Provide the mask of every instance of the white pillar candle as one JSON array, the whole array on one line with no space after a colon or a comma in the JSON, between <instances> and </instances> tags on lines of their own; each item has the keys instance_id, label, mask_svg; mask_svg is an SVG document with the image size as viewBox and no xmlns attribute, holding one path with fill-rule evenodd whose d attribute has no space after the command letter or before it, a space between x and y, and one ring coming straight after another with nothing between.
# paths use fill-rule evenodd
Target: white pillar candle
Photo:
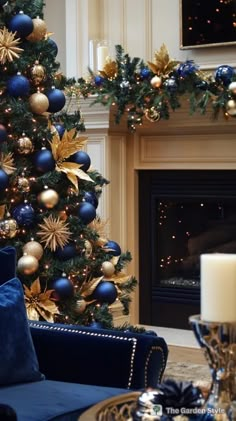
<instances>
[{"instance_id":1,"label":"white pillar candle","mask_svg":"<svg viewBox=\"0 0 236 421\"><path fill-rule=\"evenodd\" d=\"M109 51L107 46L98 46L97 49L97 67L98 71L103 69L106 62L106 60L109 54Z\"/></svg>"},{"instance_id":2,"label":"white pillar candle","mask_svg":"<svg viewBox=\"0 0 236 421\"><path fill-rule=\"evenodd\" d=\"M201 277L201 318L203 321L214 322L236 322L236 254L228 254L215 253L211 254L205 254L201 255L201 263L200 267Z\"/></svg>"}]
</instances>

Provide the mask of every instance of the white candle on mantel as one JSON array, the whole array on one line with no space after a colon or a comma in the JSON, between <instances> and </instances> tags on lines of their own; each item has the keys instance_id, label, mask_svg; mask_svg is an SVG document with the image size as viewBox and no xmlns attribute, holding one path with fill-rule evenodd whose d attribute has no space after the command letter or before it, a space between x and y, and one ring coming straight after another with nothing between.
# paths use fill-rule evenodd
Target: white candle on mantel
<instances>
[{"instance_id":1,"label":"white candle on mantel","mask_svg":"<svg viewBox=\"0 0 236 421\"><path fill-rule=\"evenodd\" d=\"M201 274L201 318L203 321L214 322L236 322L236 254L212 253L214 254L201 254L201 261L200 270Z\"/></svg>"},{"instance_id":2,"label":"white candle on mantel","mask_svg":"<svg viewBox=\"0 0 236 421\"><path fill-rule=\"evenodd\" d=\"M109 54L109 51L107 46L98 46L97 49L97 67L98 71L101 70L103 70L105 63L106 65L106 60Z\"/></svg>"}]
</instances>

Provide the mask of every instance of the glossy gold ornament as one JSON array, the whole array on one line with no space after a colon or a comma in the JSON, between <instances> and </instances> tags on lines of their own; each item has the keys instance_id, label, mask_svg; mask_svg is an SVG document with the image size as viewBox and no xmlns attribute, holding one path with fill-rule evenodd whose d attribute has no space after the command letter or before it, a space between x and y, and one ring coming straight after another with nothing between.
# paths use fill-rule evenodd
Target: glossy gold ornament
<instances>
[{"instance_id":1,"label":"glossy gold ornament","mask_svg":"<svg viewBox=\"0 0 236 421\"><path fill-rule=\"evenodd\" d=\"M90 241L86 240L85 241L84 245L85 249L85 255L88 259L91 256L92 252L92 245Z\"/></svg>"},{"instance_id":2,"label":"glossy gold ornament","mask_svg":"<svg viewBox=\"0 0 236 421\"><path fill-rule=\"evenodd\" d=\"M17 270L22 274L26 275L30 275L36 272L38 268L39 264L37 259L33 256L24 254L18 261L17 266Z\"/></svg>"},{"instance_id":3,"label":"glossy gold ornament","mask_svg":"<svg viewBox=\"0 0 236 421\"><path fill-rule=\"evenodd\" d=\"M16 235L19 229L18 225L15 219L11 218L1 221L0 222L0 238L9 239L14 238Z\"/></svg>"},{"instance_id":4,"label":"glossy gold ornament","mask_svg":"<svg viewBox=\"0 0 236 421\"><path fill-rule=\"evenodd\" d=\"M41 66L37 60L31 69L30 74L31 72L31 77L34 84L35 85L37 86L38 85L42 82L44 81L45 77L45 69L42 65Z\"/></svg>"},{"instance_id":5,"label":"glossy gold ornament","mask_svg":"<svg viewBox=\"0 0 236 421\"><path fill-rule=\"evenodd\" d=\"M50 209L54 208L57 204L59 200L59 196L57 192L55 190L51 189L47 189L39 194L38 199L38 201L42 204L47 208Z\"/></svg>"},{"instance_id":6,"label":"glossy gold ornament","mask_svg":"<svg viewBox=\"0 0 236 421\"><path fill-rule=\"evenodd\" d=\"M232 99L228 101L226 105L226 109L227 113L231 116L236 116L236 101Z\"/></svg>"},{"instance_id":7,"label":"glossy gold ornament","mask_svg":"<svg viewBox=\"0 0 236 421\"><path fill-rule=\"evenodd\" d=\"M156 122L160 120L160 114L158 110L157 110L154 106L149 109L145 110L145 116L148 120L152 122Z\"/></svg>"},{"instance_id":8,"label":"glossy gold ornament","mask_svg":"<svg viewBox=\"0 0 236 421\"><path fill-rule=\"evenodd\" d=\"M28 242L23 246L23 253L29 255L33 256L38 260L40 260L42 258L43 254L43 248L39 242L33 240Z\"/></svg>"},{"instance_id":9,"label":"glossy gold ornament","mask_svg":"<svg viewBox=\"0 0 236 421\"><path fill-rule=\"evenodd\" d=\"M105 277L109 278L113 275L115 271L115 267L114 267L113 263L109 262L110 261L106 261L102 263L102 271Z\"/></svg>"},{"instance_id":10,"label":"glossy gold ornament","mask_svg":"<svg viewBox=\"0 0 236 421\"><path fill-rule=\"evenodd\" d=\"M31 41L32 42L36 42L41 40L45 38L47 31L47 29L45 21L44 21L38 17L34 19L32 19L33 25L33 30L29 36L27 36L27 40Z\"/></svg>"},{"instance_id":11,"label":"glossy gold ornament","mask_svg":"<svg viewBox=\"0 0 236 421\"><path fill-rule=\"evenodd\" d=\"M159 88L161 86L162 82L162 81L161 77L160 77L156 75L151 79L151 81L150 82L152 87L155 88Z\"/></svg>"},{"instance_id":12,"label":"glossy gold ornament","mask_svg":"<svg viewBox=\"0 0 236 421\"><path fill-rule=\"evenodd\" d=\"M47 110L49 106L49 101L46 95L45 95L42 93L38 92L33 94L29 97L29 101L30 107L33 113L38 114L42 114L47 111Z\"/></svg>"},{"instance_id":13,"label":"glossy gold ornament","mask_svg":"<svg viewBox=\"0 0 236 421\"><path fill-rule=\"evenodd\" d=\"M22 154L23 155L27 155L33 152L34 148L32 142L30 138L24 135L22 137L18 139L16 143L17 143L17 149L18 153Z\"/></svg>"},{"instance_id":14,"label":"glossy gold ornament","mask_svg":"<svg viewBox=\"0 0 236 421\"><path fill-rule=\"evenodd\" d=\"M26 177L22 176L20 177L18 177L17 182L17 187L20 191L25 192L29 192L30 190L30 183L28 179Z\"/></svg>"},{"instance_id":15,"label":"glossy gold ornament","mask_svg":"<svg viewBox=\"0 0 236 421\"><path fill-rule=\"evenodd\" d=\"M229 91L231 91L233 95L236 95L236 81L234 81L230 83L229 88L228 86Z\"/></svg>"},{"instance_id":16,"label":"glossy gold ornament","mask_svg":"<svg viewBox=\"0 0 236 421\"><path fill-rule=\"evenodd\" d=\"M75 310L77 314L81 314L85 311L87 304L85 300L81 299L82 300L78 300L77 299L76 304Z\"/></svg>"}]
</instances>

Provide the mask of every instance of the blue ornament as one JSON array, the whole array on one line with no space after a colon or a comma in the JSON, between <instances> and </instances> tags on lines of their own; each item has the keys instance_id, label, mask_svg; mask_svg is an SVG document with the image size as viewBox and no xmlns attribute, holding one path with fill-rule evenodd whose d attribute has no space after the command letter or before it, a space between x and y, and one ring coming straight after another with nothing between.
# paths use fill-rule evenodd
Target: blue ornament
<instances>
[{"instance_id":1,"label":"blue ornament","mask_svg":"<svg viewBox=\"0 0 236 421\"><path fill-rule=\"evenodd\" d=\"M93 321L89 326L94 329L101 329L102 328L102 324L99 322Z\"/></svg>"},{"instance_id":2,"label":"blue ornament","mask_svg":"<svg viewBox=\"0 0 236 421\"><path fill-rule=\"evenodd\" d=\"M234 70L231 66L225 65L220 65L216 70L215 75L215 79L219 84L219 82L223 82L224 85L228 85L232 80L232 78L234 74Z\"/></svg>"},{"instance_id":3,"label":"blue ornament","mask_svg":"<svg viewBox=\"0 0 236 421\"><path fill-rule=\"evenodd\" d=\"M4 127L1 123L0 126L0 143L1 143L7 140L7 131L5 127L5 125Z\"/></svg>"},{"instance_id":4,"label":"blue ornament","mask_svg":"<svg viewBox=\"0 0 236 421\"><path fill-rule=\"evenodd\" d=\"M61 138L62 138L65 131L65 127L61 124L58 123L54 124L54 126L56 129L60 137Z\"/></svg>"},{"instance_id":5,"label":"blue ornament","mask_svg":"<svg viewBox=\"0 0 236 421\"><path fill-rule=\"evenodd\" d=\"M121 249L119 245L114 241L109 240L104 246L104 249L108 252L112 254L114 256L120 256L121 252Z\"/></svg>"},{"instance_id":6,"label":"blue ornament","mask_svg":"<svg viewBox=\"0 0 236 421\"><path fill-rule=\"evenodd\" d=\"M104 78L98 75L96 77L95 75L94 81L95 85L99 87L100 86L101 86L104 81Z\"/></svg>"},{"instance_id":7,"label":"blue ornament","mask_svg":"<svg viewBox=\"0 0 236 421\"><path fill-rule=\"evenodd\" d=\"M176 80L174 78L171 78L167 79L164 83L164 85L168 91L168 92L172 93L176 92L176 91L178 87Z\"/></svg>"},{"instance_id":8,"label":"blue ornament","mask_svg":"<svg viewBox=\"0 0 236 421\"><path fill-rule=\"evenodd\" d=\"M91 160L88 154L85 152L81 150L72 155L71 156L69 160L78 164L81 164L80 170L81 169L86 172L89 168L91 164Z\"/></svg>"},{"instance_id":9,"label":"blue ornament","mask_svg":"<svg viewBox=\"0 0 236 421\"><path fill-rule=\"evenodd\" d=\"M24 76L20 74L19 74L12 76L7 82L7 88L8 94L14 97L23 96L25 96L29 94L30 88L30 83L28 79Z\"/></svg>"},{"instance_id":10,"label":"blue ornament","mask_svg":"<svg viewBox=\"0 0 236 421\"><path fill-rule=\"evenodd\" d=\"M83 196L83 200L86 202L91 203L96 209L98 206L98 199L95 193L93 192L85 192Z\"/></svg>"},{"instance_id":11,"label":"blue ornament","mask_svg":"<svg viewBox=\"0 0 236 421\"><path fill-rule=\"evenodd\" d=\"M178 66L177 71L179 75L179 76L184 77L188 76L194 73L198 70L198 66L195 64L193 60L187 60L186 62L182 63Z\"/></svg>"},{"instance_id":12,"label":"blue ornament","mask_svg":"<svg viewBox=\"0 0 236 421\"><path fill-rule=\"evenodd\" d=\"M50 38L46 41L48 41L48 45L49 44L54 55L56 57L58 53L58 47L56 43L53 39Z\"/></svg>"},{"instance_id":13,"label":"blue ornament","mask_svg":"<svg viewBox=\"0 0 236 421\"><path fill-rule=\"evenodd\" d=\"M55 162L53 157L52 152L45 148L43 148L35 154L34 159L34 163L38 171L44 173L51 171L53 171L55 167Z\"/></svg>"},{"instance_id":14,"label":"blue ornament","mask_svg":"<svg viewBox=\"0 0 236 421\"><path fill-rule=\"evenodd\" d=\"M17 222L20 226L30 226L33 224L35 216L35 212L33 208L30 204L21 204L14 208L12 215L13 217Z\"/></svg>"},{"instance_id":15,"label":"blue ornament","mask_svg":"<svg viewBox=\"0 0 236 421\"><path fill-rule=\"evenodd\" d=\"M86 202L83 202L79 204L78 211L78 216L82 221L83 223L87 225L88 224L94 220L96 216L96 210L94 206L90 203Z\"/></svg>"},{"instance_id":16,"label":"blue ornament","mask_svg":"<svg viewBox=\"0 0 236 421\"><path fill-rule=\"evenodd\" d=\"M12 33L17 32L17 37L24 38L28 36L28 35L32 33L34 28L32 19L27 15L22 12L19 12L19 13L12 17L8 23L8 30L9 28Z\"/></svg>"},{"instance_id":17,"label":"blue ornament","mask_svg":"<svg viewBox=\"0 0 236 421\"><path fill-rule=\"evenodd\" d=\"M63 276L62 277L57 279L53 281L52 287L55 291L55 295L59 300L62 299L68 299L73 297L74 293L74 288L72 282L67 278Z\"/></svg>"},{"instance_id":18,"label":"blue ornament","mask_svg":"<svg viewBox=\"0 0 236 421\"><path fill-rule=\"evenodd\" d=\"M102 303L112 304L116 299L118 294L117 292L117 288L115 286L113 282L107 281L101 281L97 286L94 291L93 296L93 298Z\"/></svg>"},{"instance_id":19,"label":"blue ornament","mask_svg":"<svg viewBox=\"0 0 236 421\"><path fill-rule=\"evenodd\" d=\"M149 78L151 73L149 68L143 68L142 70L141 68L140 74L143 79L145 79Z\"/></svg>"},{"instance_id":20,"label":"blue ornament","mask_svg":"<svg viewBox=\"0 0 236 421\"><path fill-rule=\"evenodd\" d=\"M8 175L4 170L0 169L0 191L2 191L6 189L9 183L9 177Z\"/></svg>"},{"instance_id":21,"label":"blue ornament","mask_svg":"<svg viewBox=\"0 0 236 421\"><path fill-rule=\"evenodd\" d=\"M53 113L59 112L64 106L66 101L65 95L61 90L54 88L49 91L46 94L47 97L49 102L49 106L47 111Z\"/></svg>"},{"instance_id":22,"label":"blue ornament","mask_svg":"<svg viewBox=\"0 0 236 421\"><path fill-rule=\"evenodd\" d=\"M66 244L63 248L59 248L56 250L56 254L59 259L64 261L72 258L76 256L77 255L77 251L75 243L68 243L70 244Z\"/></svg>"}]
</instances>

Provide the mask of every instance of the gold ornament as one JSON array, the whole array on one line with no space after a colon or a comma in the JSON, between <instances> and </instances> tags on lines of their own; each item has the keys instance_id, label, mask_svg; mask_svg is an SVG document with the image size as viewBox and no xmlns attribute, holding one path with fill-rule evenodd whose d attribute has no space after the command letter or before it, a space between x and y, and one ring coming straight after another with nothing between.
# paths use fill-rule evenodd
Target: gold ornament
<instances>
[{"instance_id":1,"label":"gold ornament","mask_svg":"<svg viewBox=\"0 0 236 421\"><path fill-rule=\"evenodd\" d=\"M84 244L85 250L85 254L86 258L89 258L91 256L92 252L92 245L90 241L86 240L85 240Z\"/></svg>"},{"instance_id":2,"label":"gold ornament","mask_svg":"<svg viewBox=\"0 0 236 421\"><path fill-rule=\"evenodd\" d=\"M226 109L227 113L231 116L236 116L236 101L232 99L228 101L226 105Z\"/></svg>"},{"instance_id":3,"label":"gold ornament","mask_svg":"<svg viewBox=\"0 0 236 421\"><path fill-rule=\"evenodd\" d=\"M37 259L33 256L24 254L18 261L17 266L18 271L22 274L26 275L30 275L36 272L38 268L39 264Z\"/></svg>"},{"instance_id":4,"label":"gold ornament","mask_svg":"<svg viewBox=\"0 0 236 421\"><path fill-rule=\"evenodd\" d=\"M32 142L29 137L28 137L23 134L21 138L18 139L16 143L17 143L17 149L18 153L22 154L23 155L27 155L33 152L34 148Z\"/></svg>"},{"instance_id":5,"label":"gold ornament","mask_svg":"<svg viewBox=\"0 0 236 421\"><path fill-rule=\"evenodd\" d=\"M107 261L106 261L102 263L102 271L105 277L109 278L113 275L115 271L115 267L114 266L111 262Z\"/></svg>"},{"instance_id":6,"label":"gold ornament","mask_svg":"<svg viewBox=\"0 0 236 421\"><path fill-rule=\"evenodd\" d=\"M43 219L44 223L39 225L42 231L38 231L37 234L40 238L42 243L45 243L45 248L48 247L51 251L55 251L58 247L63 248L69 241L71 237L71 233L69 230L69 224L62 221L59 217L55 218L51 215Z\"/></svg>"},{"instance_id":7,"label":"gold ornament","mask_svg":"<svg viewBox=\"0 0 236 421\"><path fill-rule=\"evenodd\" d=\"M45 38L47 31L47 29L45 21L44 21L38 17L34 19L32 19L33 25L33 30L30 34L30 35L26 37L27 40L33 42L39 41Z\"/></svg>"},{"instance_id":8,"label":"gold ornament","mask_svg":"<svg viewBox=\"0 0 236 421\"><path fill-rule=\"evenodd\" d=\"M4 65L7 61L11 63L14 59L19 58L19 54L23 51L23 49L18 47L19 43L21 42L20 38L16 38L16 31L15 33L9 32L7 28L5 27L2 29L0 29L0 63Z\"/></svg>"},{"instance_id":9,"label":"gold ornament","mask_svg":"<svg viewBox=\"0 0 236 421\"><path fill-rule=\"evenodd\" d=\"M29 192L30 190L30 183L28 179L26 177L22 176L20 177L18 177L17 182L17 187L20 191L25 192Z\"/></svg>"},{"instance_id":10,"label":"gold ornament","mask_svg":"<svg viewBox=\"0 0 236 421\"><path fill-rule=\"evenodd\" d=\"M75 310L77 314L82 314L85 310L87 306L87 305L86 301L82 299L83 300L78 300L76 301L76 305Z\"/></svg>"},{"instance_id":11,"label":"gold ornament","mask_svg":"<svg viewBox=\"0 0 236 421\"><path fill-rule=\"evenodd\" d=\"M17 233L19 228L15 219L11 218L1 221L0 222L0 238L4 238L5 239L10 238L10 239L15 237Z\"/></svg>"},{"instance_id":12,"label":"gold ornament","mask_svg":"<svg viewBox=\"0 0 236 421\"><path fill-rule=\"evenodd\" d=\"M170 59L169 54L167 48L163 43L159 51L156 51L154 57L154 63L148 61L148 65L152 72L156 74L157 75L168 75L176 66L176 65L180 62L175 60Z\"/></svg>"},{"instance_id":13,"label":"gold ornament","mask_svg":"<svg viewBox=\"0 0 236 421\"><path fill-rule=\"evenodd\" d=\"M231 90L232 94L236 95L236 81L232 81L234 82L231 82L228 88L230 92Z\"/></svg>"},{"instance_id":14,"label":"gold ornament","mask_svg":"<svg viewBox=\"0 0 236 421\"><path fill-rule=\"evenodd\" d=\"M39 194L38 198L39 202L43 204L46 208L51 209L55 206L56 206L59 200L59 196L57 192L55 190L51 189L47 189Z\"/></svg>"},{"instance_id":15,"label":"gold ornament","mask_svg":"<svg viewBox=\"0 0 236 421\"><path fill-rule=\"evenodd\" d=\"M0 165L3 170L9 175L13 173L16 169L14 166L14 161L12 152L7 154L1 153L0 156Z\"/></svg>"},{"instance_id":16,"label":"gold ornament","mask_svg":"<svg viewBox=\"0 0 236 421\"><path fill-rule=\"evenodd\" d=\"M25 284L23 286L25 293L25 300L27 315L30 320L39 320L41 317L48 322L54 323L54 316L58 313L58 309L54 301L50 299L53 290L47 290L41 293L40 281L38 277L32 284L29 289Z\"/></svg>"},{"instance_id":17,"label":"gold ornament","mask_svg":"<svg viewBox=\"0 0 236 421\"><path fill-rule=\"evenodd\" d=\"M31 108L32 111L36 114L42 114L47 111L47 110L49 106L49 101L46 95L45 95L42 93L38 92L33 94L29 97L29 104Z\"/></svg>"},{"instance_id":18,"label":"gold ornament","mask_svg":"<svg viewBox=\"0 0 236 421\"><path fill-rule=\"evenodd\" d=\"M90 296L91 295L92 295L98 284L102 281L103 277L104 276L97 278L93 278L93 279L87 282L84 282L81 287L80 292L81 296L85 297L85 298Z\"/></svg>"},{"instance_id":19,"label":"gold ornament","mask_svg":"<svg viewBox=\"0 0 236 421\"><path fill-rule=\"evenodd\" d=\"M99 72L101 76L105 78L112 79L116 78L118 70L117 62L108 57L106 60L105 64L102 71L100 70Z\"/></svg>"},{"instance_id":20,"label":"gold ornament","mask_svg":"<svg viewBox=\"0 0 236 421\"><path fill-rule=\"evenodd\" d=\"M160 77L156 75L151 79L151 82L150 82L153 88L159 88L161 86L162 82L162 81L161 77Z\"/></svg>"},{"instance_id":21,"label":"gold ornament","mask_svg":"<svg viewBox=\"0 0 236 421\"><path fill-rule=\"evenodd\" d=\"M33 256L38 260L40 260L42 258L43 254L43 248L39 242L33 240L28 242L23 246L23 253L29 255Z\"/></svg>"},{"instance_id":22,"label":"gold ornament","mask_svg":"<svg viewBox=\"0 0 236 421\"><path fill-rule=\"evenodd\" d=\"M160 120L160 115L159 110L158 112L154 106L149 109L146 109L145 112L145 116L148 120L152 122L156 122Z\"/></svg>"},{"instance_id":23,"label":"gold ornament","mask_svg":"<svg viewBox=\"0 0 236 421\"><path fill-rule=\"evenodd\" d=\"M45 69L42 65L41 66L37 60L31 69L31 77L33 82L36 86L40 84L40 83L44 81L45 77Z\"/></svg>"}]
</instances>

